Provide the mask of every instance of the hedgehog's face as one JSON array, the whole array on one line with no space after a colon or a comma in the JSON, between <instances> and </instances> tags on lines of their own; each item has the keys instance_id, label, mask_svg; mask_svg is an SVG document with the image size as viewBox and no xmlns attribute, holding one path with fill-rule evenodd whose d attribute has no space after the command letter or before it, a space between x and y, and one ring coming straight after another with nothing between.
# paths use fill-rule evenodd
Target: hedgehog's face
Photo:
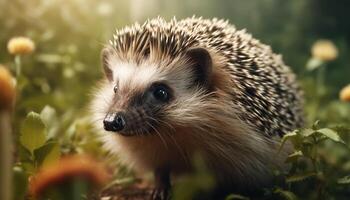
<instances>
[{"instance_id":1,"label":"hedgehog's face","mask_svg":"<svg viewBox=\"0 0 350 200\"><path fill-rule=\"evenodd\" d=\"M211 61L209 53L205 50L201 48L195 48L188 51L185 55L175 59L164 67L161 61L156 63L150 59L145 59L145 61L138 64L132 61L121 61L109 50L103 50L102 55L105 74L108 81L104 87L104 99L107 103L104 112L103 126L106 131L115 132L125 136L144 135L158 133L161 128L172 128L171 124L175 120L169 119L172 111L185 100L193 96L193 92L201 88L206 88L209 84L209 76L211 68Z\"/></svg>"}]
</instances>

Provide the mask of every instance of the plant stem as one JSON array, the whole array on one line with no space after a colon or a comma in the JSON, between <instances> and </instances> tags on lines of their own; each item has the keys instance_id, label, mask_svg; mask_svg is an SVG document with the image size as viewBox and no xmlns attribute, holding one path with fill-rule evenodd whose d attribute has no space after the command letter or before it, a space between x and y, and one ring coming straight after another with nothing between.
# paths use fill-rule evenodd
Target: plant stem
<instances>
[{"instance_id":1,"label":"plant stem","mask_svg":"<svg viewBox=\"0 0 350 200\"><path fill-rule=\"evenodd\" d=\"M20 55L16 55L15 58L15 69L16 75L17 81L21 73L21 59Z\"/></svg>"},{"instance_id":2,"label":"plant stem","mask_svg":"<svg viewBox=\"0 0 350 200\"><path fill-rule=\"evenodd\" d=\"M311 116L312 121L313 121L317 120L317 116L318 110L321 106L321 100L325 90L325 82L324 84L326 70L326 66L327 65L323 64L317 69L316 80L316 100L315 104L314 111Z\"/></svg>"},{"instance_id":3,"label":"plant stem","mask_svg":"<svg viewBox=\"0 0 350 200\"><path fill-rule=\"evenodd\" d=\"M0 111L0 132L1 130L0 137L1 148L0 151L0 158L1 162L0 167L0 199L3 200L11 200L12 198L12 163L13 159L12 157L13 149L11 128L11 124L10 119L11 119L11 115L10 111L3 110L5 111Z\"/></svg>"},{"instance_id":4,"label":"plant stem","mask_svg":"<svg viewBox=\"0 0 350 200\"><path fill-rule=\"evenodd\" d=\"M327 65L323 64L318 68L316 81L317 85L317 94L319 99L321 98L324 92L325 88L325 82L324 84L326 70L326 66Z\"/></svg>"},{"instance_id":5,"label":"plant stem","mask_svg":"<svg viewBox=\"0 0 350 200\"><path fill-rule=\"evenodd\" d=\"M314 157L312 159L314 170L316 174L319 172L318 161L318 141L316 137L314 136L312 137L314 141Z\"/></svg>"}]
</instances>

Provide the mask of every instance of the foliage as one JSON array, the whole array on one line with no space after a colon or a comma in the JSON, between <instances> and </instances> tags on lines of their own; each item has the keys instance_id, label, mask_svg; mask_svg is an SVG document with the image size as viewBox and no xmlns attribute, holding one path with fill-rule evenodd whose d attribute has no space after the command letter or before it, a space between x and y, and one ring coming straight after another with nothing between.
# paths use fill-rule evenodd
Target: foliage
<instances>
[{"instance_id":1,"label":"foliage","mask_svg":"<svg viewBox=\"0 0 350 200\"><path fill-rule=\"evenodd\" d=\"M276 182L273 188L266 188L264 198L301 199L346 199L350 190L350 155L348 146L350 142L350 103L338 100L339 90L349 82L349 52L350 30L341 23L346 22L349 17L348 12L336 12L348 8L346 1L313 0L305 1L255 0L251 1L226 0L216 1L192 1L152 0L148 1L78 0L65 1L61 0L40 0L36 1L18 0L0 0L0 63L7 67L15 75L18 92L12 126L14 130L16 147L13 171L15 200L28 198L27 188L30 178L43 167L56 162L61 157L69 154L86 153L107 161L116 170L113 181L106 187L130 185L135 179L128 170L106 155L90 122L86 108L93 83L101 77L99 56L101 49L116 27L120 27L135 21L142 22L145 18L160 15L169 18L175 15L180 18L196 15L207 17L227 18L239 28L246 28L265 43L270 44L275 51L280 53L297 74L305 93L305 108L308 128L293 131L283 136L282 143L294 146L293 150L286 160L291 167L288 172L275 170L276 177L283 179L282 183ZM215 181L199 159L194 160L197 173L183 179L174 190L174 198L179 199L188 199L197 194L203 194L214 186ZM7 52L7 44L10 39L19 36L27 36L35 42L35 50L29 55L12 55ZM324 59L327 52L318 49L319 53L310 57L313 42L326 37L337 53ZM230 194L226 199L250 199L241 194Z\"/></svg>"},{"instance_id":2,"label":"foliage","mask_svg":"<svg viewBox=\"0 0 350 200\"><path fill-rule=\"evenodd\" d=\"M282 140L282 146L287 142L293 143L294 151L287 157L286 162L292 164L289 172L285 174L286 178L285 177L286 182L289 186L290 190L296 193L304 198L323 199L330 197L342 196L347 192L345 184L347 184L347 179L345 175L349 173L346 169L342 168L349 164L349 160L346 158L349 151L348 145L343 141L339 135L340 131L336 128L332 129L328 128L320 128L317 121L312 127L294 131L285 135ZM300 193L300 191L294 191L292 187L314 188L314 193ZM349 134L349 128L345 133Z\"/></svg>"}]
</instances>

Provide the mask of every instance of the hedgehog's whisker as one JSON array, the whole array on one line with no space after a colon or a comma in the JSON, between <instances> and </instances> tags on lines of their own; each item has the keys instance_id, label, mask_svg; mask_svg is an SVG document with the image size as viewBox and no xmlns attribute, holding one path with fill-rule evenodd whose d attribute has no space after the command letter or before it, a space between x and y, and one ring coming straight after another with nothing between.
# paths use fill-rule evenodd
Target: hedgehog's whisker
<instances>
[{"instance_id":1,"label":"hedgehog's whisker","mask_svg":"<svg viewBox=\"0 0 350 200\"><path fill-rule=\"evenodd\" d=\"M152 128L159 137L166 148L168 149L168 146L165 140L159 132L152 124L147 121L146 122L148 125L149 126Z\"/></svg>"},{"instance_id":2,"label":"hedgehog's whisker","mask_svg":"<svg viewBox=\"0 0 350 200\"><path fill-rule=\"evenodd\" d=\"M174 134L167 131L164 131L165 134L171 139L178 150L183 158L185 162L190 163L188 157L183 149L181 148L176 139L174 136ZM153 117L148 116L148 119L152 120L156 122L160 122L165 124L170 130L175 131L175 128L167 122L163 120L153 118Z\"/></svg>"},{"instance_id":3,"label":"hedgehog's whisker","mask_svg":"<svg viewBox=\"0 0 350 200\"><path fill-rule=\"evenodd\" d=\"M186 163L190 163L189 160L189 159L185 151L183 151L185 150L181 148L173 134L166 131L164 131L169 137L171 139L178 150Z\"/></svg>"}]
</instances>

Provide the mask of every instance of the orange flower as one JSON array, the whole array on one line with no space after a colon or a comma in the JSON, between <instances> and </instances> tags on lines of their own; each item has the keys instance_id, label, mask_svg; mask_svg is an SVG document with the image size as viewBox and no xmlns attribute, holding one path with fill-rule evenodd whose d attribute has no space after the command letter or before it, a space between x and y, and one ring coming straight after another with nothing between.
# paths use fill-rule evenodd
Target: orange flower
<instances>
[{"instance_id":1,"label":"orange flower","mask_svg":"<svg viewBox=\"0 0 350 200\"><path fill-rule=\"evenodd\" d=\"M12 76L10 73L4 66L0 65L0 110L5 109L11 109L15 98L15 88Z\"/></svg>"},{"instance_id":2,"label":"orange flower","mask_svg":"<svg viewBox=\"0 0 350 200\"><path fill-rule=\"evenodd\" d=\"M319 60L324 61L331 61L337 58L338 54L338 50L337 48L332 41L328 40L317 40L313 45L311 50L312 54L313 57Z\"/></svg>"},{"instance_id":3,"label":"orange flower","mask_svg":"<svg viewBox=\"0 0 350 200\"><path fill-rule=\"evenodd\" d=\"M346 86L341 90L339 96L340 94L340 100L347 102L350 102L350 84Z\"/></svg>"},{"instance_id":4,"label":"orange flower","mask_svg":"<svg viewBox=\"0 0 350 200\"><path fill-rule=\"evenodd\" d=\"M30 180L30 190L31 194L35 197L39 197L46 193L44 192L53 186L59 187L60 184L69 181L74 180L74 178L81 178L89 182L94 186L101 186L107 182L109 176L105 168L102 164L97 162L90 157L81 155L71 155L63 158L56 163L41 169L41 171Z\"/></svg>"},{"instance_id":5,"label":"orange flower","mask_svg":"<svg viewBox=\"0 0 350 200\"><path fill-rule=\"evenodd\" d=\"M22 54L29 54L33 52L35 48L35 46L34 42L30 39L26 37L14 37L9 40L7 47L10 54L15 54L13 55Z\"/></svg>"}]
</instances>

